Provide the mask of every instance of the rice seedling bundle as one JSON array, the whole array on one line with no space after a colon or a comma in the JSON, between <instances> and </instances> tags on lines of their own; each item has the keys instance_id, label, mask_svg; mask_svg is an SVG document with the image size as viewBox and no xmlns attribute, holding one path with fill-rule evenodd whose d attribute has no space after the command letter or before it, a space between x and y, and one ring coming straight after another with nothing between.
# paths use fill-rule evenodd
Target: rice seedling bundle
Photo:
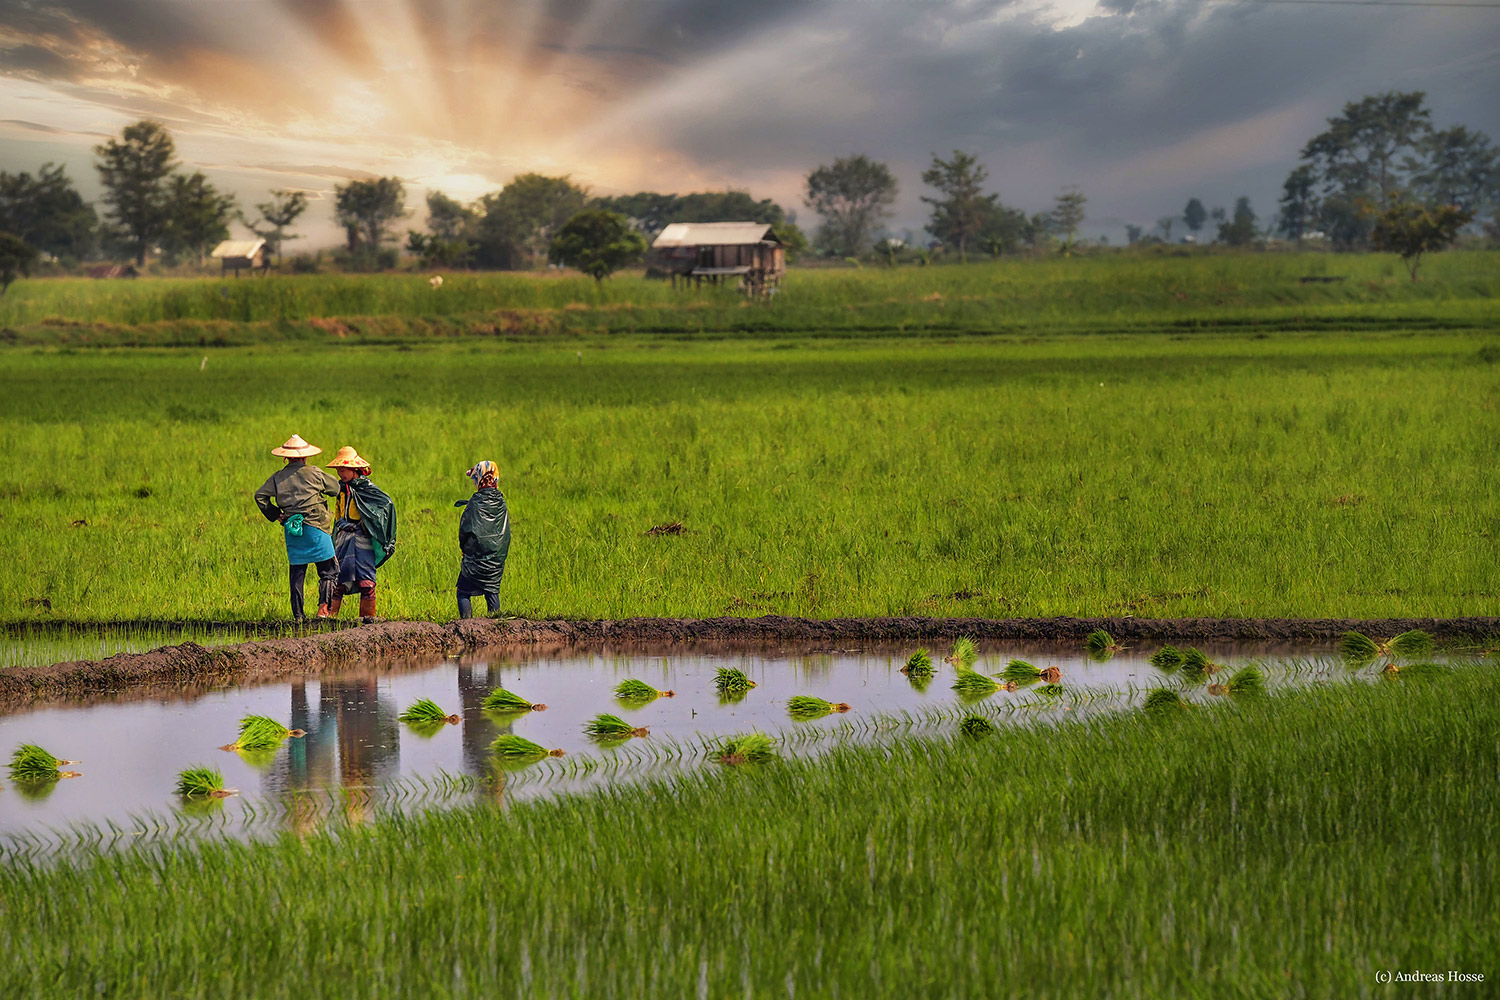
<instances>
[{"instance_id":1,"label":"rice seedling bundle","mask_svg":"<svg viewBox=\"0 0 1500 1000\"><path fill-rule=\"evenodd\" d=\"M614 714L602 713L585 725L584 730L585 734L596 739L620 739L650 735L646 727L636 728Z\"/></svg>"},{"instance_id":2,"label":"rice seedling bundle","mask_svg":"<svg viewBox=\"0 0 1500 1000\"><path fill-rule=\"evenodd\" d=\"M196 766L180 772L175 790L178 795L191 798L221 798L236 793L231 789L225 789L222 774L216 769L203 766Z\"/></svg>"},{"instance_id":3,"label":"rice seedling bundle","mask_svg":"<svg viewBox=\"0 0 1500 1000\"><path fill-rule=\"evenodd\" d=\"M531 703L515 693L501 687L494 690L483 700L482 705L483 710L503 713L516 713L545 710L545 705Z\"/></svg>"},{"instance_id":4,"label":"rice seedling bundle","mask_svg":"<svg viewBox=\"0 0 1500 1000\"><path fill-rule=\"evenodd\" d=\"M614 693L616 698L623 702L634 702L643 704L654 700L660 697L675 697L675 691L661 691L642 681L634 679L627 679L617 686Z\"/></svg>"},{"instance_id":5,"label":"rice seedling bundle","mask_svg":"<svg viewBox=\"0 0 1500 1000\"><path fill-rule=\"evenodd\" d=\"M1003 672L1005 679L1020 682L1030 682L1038 680L1042 676L1043 670L1026 661L1018 659L1011 659Z\"/></svg>"},{"instance_id":6,"label":"rice seedling bundle","mask_svg":"<svg viewBox=\"0 0 1500 1000\"><path fill-rule=\"evenodd\" d=\"M818 698L810 696L798 695L788 699L788 713L793 719L804 720L819 718L837 712L842 713L850 710L850 706L845 703L834 703Z\"/></svg>"},{"instance_id":7,"label":"rice seedling bundle","mask_svg":"<svg viewBox=\"0 0 1500 1000\"><path fill-rule=\"evenodd\" d=\"M9 772L12 779L21 782L49 781L62 777L74 777L77 773L60 771L63 765L81 763L57 758L41 747L31 744L23 744L14 751L9 766Z\"/></svg>"},{"instance_id":8,"label":"rice seedling bundle","mask_svg":"<svg viewBox=\"0 0 1500 1000\"><path fill-rule=\"evenodd\" d=\"M1431 655L1434 648L1433 636L1423 630L1415 629L1401 633L1386 641L1377 641L1357 631L1346 632L1340 640L1340 651L1346 660L1356 664L1367 663L1381 655L1402 658L1417 658Z\"/></svg>"},{"instance_id":9,"label":"rice seedling bundle","mask_svg":"<svg viewBox=\"0 0 1500 1000\"><path fill-rule=\"evenodd\" d=\"M976 671L965 669L960 669L951 688L966 697L980 697L994 692L999 686L995 679Z\"/></svg>"},{"instance_id":10,"label":"rice seedling bundle","mask_svg":"<svg viewBox=\"0 0 1500 1000\"><path fill-rule=\"evenodd\" d=\"M720 743L713 758L721 763L730 764L761 763L775 759L774 740L767 735L756 732L729 737Z\"/></svg>"},{"instance_id":11,"label":"rice seedling bundle","mask_svg":"<svg viewBox=\"0 0 1500 1000\"><path fill-rule=\"evenodd\" d=\"M246 715L240 720L238 737L235 742L221 748L227 751L265 751L277 749L286 738L294 736L299 737L306 734L300 730L291 730L274 719L259 715Z\"/></svg>"},{"instance_id":12,"label":"rice seedling bundle","mask_svg":"<svg viewBox=\"0 0 1500 1000\"><path fill-rule=\"evenodd\" d=\"M549 756L563 756L565 752L559 749L549 750L530 740L514 734L507 733L496 737L491 746L492 753L503 761L510 762L528 762L542 759Z\"/></svg>"},{"instance_id":13,"label":"rice seedling bundle","mask_svg":"<svg viewBox=\"0 0 1500 1000\"><path fill-rule=\"evenodd\" d=\"M978 651L976 641L970 637L962 636L955 639L950 653L946 661L961 669L968 669L978 659Z\"/></svg>"},{"instance_id":14,"label":"rice seedling bundle","mask_svg":"<svg viewBox=\"0 0 1500 1000\"><path fill-rule=\"evenodd\" d=\"M422 698L416 701L397 717L399 721L418 726L442 724L443 723L456 724L462 721L460 716L447 714L433 700Z\"/></svg>"},{"instance_id":15,"label":"rice seedling bundle","mask_svg":"<svg viewBox=\"0 0 1500 1000\"><path fill-rule=\"evenodd\" d=\"M1190 648L1182 652L1181 670L1190 675L1199 676L1216 672L1219 668L1210 662L1204 652L1196 648Z\"/></svg>"},{"instance_id":16,"label":"rice seedling bundle","mask_svg":"<svg viewBox=\"0 0 1500 1000\"><path fill-rule=\"evenodd\" d=\"M1263 694L1265 690L1265 681L1263 673L1255 666L1249 665L1235 672L1229 679L1225 686L1229 694L1242 696Z\"/></svg>"},{"instance_id":17,"label":"rice seedling bundle","mask_svg":"<svg viewBox=\"0 0 1500 1000\"><path fill-rule=\"evenodd\" d=\"M1415 658L1429 656L1433 652L1434 646L1433 636L1422 630L1409 630L1394 637L1381 648L1390 655L1405 658Z\"/></svg>"},{"instance_id":18,"label":"rice seedling bundle","mask_svg":"<svg viewBox=\"0 0 1500 1000\"><path fill-rule=\"evenodd\" d=\"M924 648L920 648L912 653L900 671L911 676L930 676L932 672L932 662L928 650Z\"/></svg>"},{"instance_id":19,"label":"rice seedling bundle","mask_svg":"<svg viewBox=\"0 0 1500 1000\"><path fill-rule=\"evenodd\" d=\"M1090 654L1097 656L1111 654L1120 650L1121 648L1107 631L1100 629L1090 633L1086 639L1086 646Z\"/></svg>"},{"instance_id":20,"label":"rice seedling bundle","mask_svg":"<svg viewBox=\"0 0 1500 1000\"><path fill-rule=\"evenodd\" d=\"M743 672L736 668L717 668L714 682L716 690L722 695L741 694L756 686L756 682L749 679Z\"/></svg>"},{"instance_id":21,"label":"rice seedling bundle","mask_svg":"<svg viewBox=\"0 0 1500 1000\"><path fill-rule=\"evenodd\" d=\"M1182 665L1184 655L1182 651L1171 645L1165 645L1148 659L1153 667L1165 670L1174 670Z\"/></svg>"},{"instance_id":22,"label":"rice seedling bundle","mask_svg":"<svg viewBox=\"0 0 1500 1000\"><path fill-rule=\"evenodd\" d=\"M1152 715L1165 715L1179 709L1185 708L1186 704L1175 691L1164 688L1159 688L1152 691L1148 696L1143 706L1146 713Z\"/></svg>"},{"instance_id":23,"label":"rice seedling bundle","mask_svg":"<svg viewBox=\"0 0 1500 1000\"><path fill-rule=\"evenodd\" d=\"M1367 636L1357 631L1350 631L1343 635L1340 642L1340 651L1346 660L1357 663L1363 663L1374 659L1379 653L1379 646Z\"/></svg>"},{"instance_id":24,"label":"rice seedling bundle","mask_svg":"<svg viewBox=\"0 0 1500 1000\"><path fill-rule=\"evenodd\" d=\"M987 719L974 715L968 715L960 723L959 728L961 733L972 738L978 738L992 734L997 730L994 724Z\"/></svg>"}]
</instances>

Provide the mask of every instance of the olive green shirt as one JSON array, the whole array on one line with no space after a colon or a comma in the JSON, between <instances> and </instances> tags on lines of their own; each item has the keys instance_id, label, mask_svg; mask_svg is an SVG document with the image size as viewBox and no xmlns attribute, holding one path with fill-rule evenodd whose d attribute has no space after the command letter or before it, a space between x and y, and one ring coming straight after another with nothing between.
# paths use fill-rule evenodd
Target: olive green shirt
<instances>
[{"instance_id":1,"label":"olive green shirt","mask_svg":"<svg viewBox=\"0 0 1500 1000\"><path fill-rule=\"evenodd\" d=\"M331 533L332 522L325 497L338 494L339 480L321 467L305 465L286 466L269 477L255 492L254 499L264 516L271 520L279 520L284 516L302 514L307 523Z\"/></svg>"}]
</instances>

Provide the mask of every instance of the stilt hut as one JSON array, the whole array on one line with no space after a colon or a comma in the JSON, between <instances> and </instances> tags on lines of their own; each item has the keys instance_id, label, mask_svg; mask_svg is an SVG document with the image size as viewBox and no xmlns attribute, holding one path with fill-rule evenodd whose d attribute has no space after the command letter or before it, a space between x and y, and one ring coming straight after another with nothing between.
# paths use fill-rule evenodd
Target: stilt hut
<instances>
[{"instance_id":1,"label":"stilt hut","mask_svg":"<svg viewBox=\"0 0 1500 1000\"><path fill-rule=\"evenodd\" d=\"M264 240L237 241L226 240L216 246L209 256L221 260L221 276L232 270L237 278L240 271L248 269L263 272L268 270L270 262Z\"/></svg>"},{"instance_id":2,"label":"stilt hut","mask_svg":"<svg viewBox=\"0 0 1500 1000\"><path fill-rule=\"evenodd\" d=\"M777 287L786 272L785 246L769 224L751 222L715 222L711 223L673 223L666 226L653 242L651 266L671 276L674 288L679 278L699 286L705 279L717 285L727 280L738 280L749 294L766 294Z\"/></svg>"}]
</instances>

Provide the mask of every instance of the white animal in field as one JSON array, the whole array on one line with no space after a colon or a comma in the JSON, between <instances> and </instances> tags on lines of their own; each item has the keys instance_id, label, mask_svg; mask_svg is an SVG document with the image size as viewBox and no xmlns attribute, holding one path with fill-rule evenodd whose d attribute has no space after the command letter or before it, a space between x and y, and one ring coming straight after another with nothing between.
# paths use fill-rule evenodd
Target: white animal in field
<instances>
[{"instance_id":1,"label":"white animal in field","mask_svg":"<svg viewBox=\"0 0 1500 1000\"><path fill-rule=\"evenodd\" d=\"M443 277L440 275L433 275L429 280L429 284L433 289L437 289L441 287L443 283Z\"/></svg>"}]
</instances>

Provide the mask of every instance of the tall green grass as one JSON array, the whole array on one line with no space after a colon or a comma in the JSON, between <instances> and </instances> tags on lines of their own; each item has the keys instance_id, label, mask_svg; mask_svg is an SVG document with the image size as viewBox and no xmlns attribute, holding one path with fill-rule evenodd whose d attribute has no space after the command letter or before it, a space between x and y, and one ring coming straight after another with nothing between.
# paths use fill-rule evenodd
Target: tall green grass
<instances>
[{"instance_id":1,"label":"tall green grass","mask_svg":"<svg viewBox=\"0 0 1500 1000\"><path fill-rule=\"evenodd\" d=\"M455 618L458 500L473 490L463 471L482 457L498 462L515 534L500 600L505 614L609 618L636 615L835 615L1441 616L1491 613L1495 559L1487 542L1500 515L1499 414L1500 369L1480 357L1495 335L1320 336L978 339L954 343L599 342L581 353L544 344L217 352L186 351L6 352L0 372L0 548L0 619L268 619L288 616L282 535L256 512L250 494L280 463L267 452L295 431L326 449L355 444L399 507L399 547L378 575L384 617ZM685 524L682 535L644 534L667 520Z\"/></svg>"},{"instance_id":2,"label":"tall green grass","mask_svg":"<svg viewBox=\"0 0 1500 1000\"><path fill-rule=\"evenodd\" d=\"M1380 970L1457 970L1486 973L1500 944L1492 903L1500 892L1500 855L1490 848L1500 811L1500 674L1489 667L1454 670L1445 682L1340 685L1151 716L1140 712L1067 726L858 747L561 800L382 819L365 828L265 845L222 843L56 864L0 866L0 950L0 996L62 995L317 998L378 995L625 996L1376 996ZM1423 996L1478 996L1472 984L1433 984Z\"/></svg>"}]
</instances>

